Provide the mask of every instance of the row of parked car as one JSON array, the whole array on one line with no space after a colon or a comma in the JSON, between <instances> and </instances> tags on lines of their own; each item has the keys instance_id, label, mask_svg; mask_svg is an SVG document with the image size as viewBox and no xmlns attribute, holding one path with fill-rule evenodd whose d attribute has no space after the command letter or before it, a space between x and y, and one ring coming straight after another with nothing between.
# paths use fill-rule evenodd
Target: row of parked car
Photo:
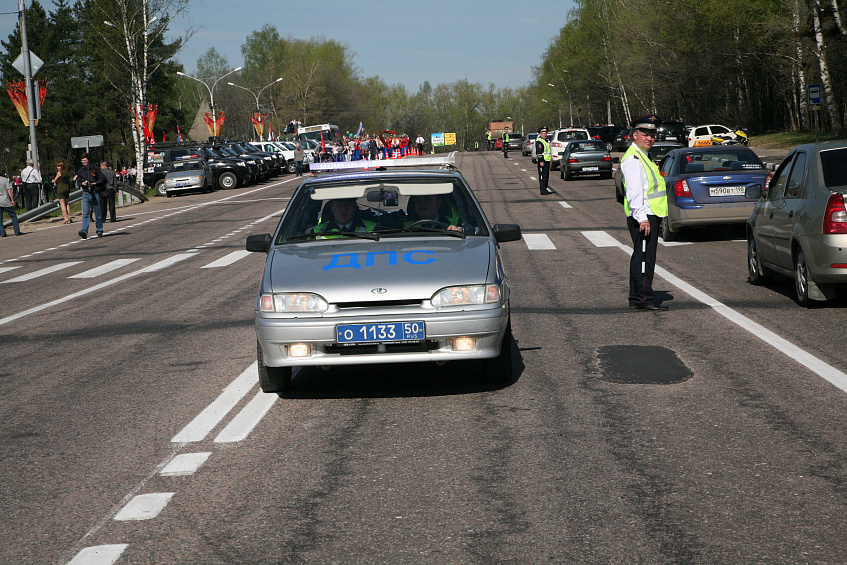
<instances>
[{"instance_id":1,"label":"row of parked car","mask_svg":"<svg viewBox=\"0 0 847 565\"><path fill-rule=\"evenodd\" d=\"M215 140L208 142L164 142L148 148L144 166L143 182L146 186L154 188L158 195L169 196L179 192L197 190L208 192L217 189L230 189L265 181L284 172L295 173L294 153L295 145L291 142L234 142ZM304 148L306 166L314 160L314 154L317 144L313 142L301 142Z\"/></svg>"}]
</instances>

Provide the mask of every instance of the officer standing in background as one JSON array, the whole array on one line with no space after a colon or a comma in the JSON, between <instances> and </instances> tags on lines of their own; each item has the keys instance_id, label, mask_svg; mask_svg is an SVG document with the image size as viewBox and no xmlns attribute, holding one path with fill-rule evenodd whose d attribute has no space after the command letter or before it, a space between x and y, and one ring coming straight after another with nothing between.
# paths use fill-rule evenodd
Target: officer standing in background
<instances>
[{"instance_id":1,"label":"officer standing in background","mask_svg":"<svg viewBox=\"0 0 847 565\"><path fill-rule=\"evenodd\" d=\"M536 140L533 152L533 159L538 168L538 175L540 186L540 195L546 195L553 194L556 192L548 188L549 174L552 157L551 146L547 140L548 128L543 125L539 130L539 135Z\"/></svg>"},{"instance_id":2,"label":"officer standing in background","mask_svg":"<svg viewBox=\"0 0 847 565\"><path fill-rule=\"evenodd\" d=\"M490 151L491 149L491 133L490 129L486 129L486 151Z\"/></svg>"},{"instance_id":3,"label":"officer standing in background","mask_svg":"<svg viewBox=\"0 0 847 565\"><path fill-rule=\"evenodd\" d=\"M626 197L624 207L627 218L627 223L633 243L633 252L630 263L629 309L660 311L667 310L667 306L656 303L652 287L658 239L662 218L667 216L668 209L664 178L660 174L658 168L648 156L648 152L655 142L656 132L662 121L658 115L647 115L632 121L632 144L623 157L620 165ZM642 251L642 245L646 240L646 251Z\"/></svg>"},{"instance_id":4,"label":"officer standing in background","mask_svg":"<svg viewBox=\"0 0 847 565\"><path fill-rule=\"evenodd\" d=\"M503 150L504 158L508 158L508 153L509 129L507 126L504 130L502 137L502 146Z\"/></svg>"}]
</instances>

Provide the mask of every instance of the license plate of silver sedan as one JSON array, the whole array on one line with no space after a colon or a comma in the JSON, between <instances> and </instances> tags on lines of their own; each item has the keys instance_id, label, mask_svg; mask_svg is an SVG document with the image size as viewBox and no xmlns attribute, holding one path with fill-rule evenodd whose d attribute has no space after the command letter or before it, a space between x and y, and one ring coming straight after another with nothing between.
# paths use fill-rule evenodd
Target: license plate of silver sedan
<instances>
[{"instance_id":1,"label":"license plate of silver sedan","mask_svg":"<svg viewBox=\"0 0 847 565\"><path fill-rule=\"evenodd\" d=\"M274 233L248 236L246 249L267 254L254 304L259 380L264 393L281 393L291 388L296 367L370 364L433 363L433 373L449 362L470 361L479 364L479 372L492 383L506 383L512 379L512 343L510 317L510 283L498 249L501 243L522 239L519 225L489 223L469 184L456 167L453 154L413 158L363 169L370 161L315 164L315 176L305 179L294 193Z\"/></svg>"}]
</instances>

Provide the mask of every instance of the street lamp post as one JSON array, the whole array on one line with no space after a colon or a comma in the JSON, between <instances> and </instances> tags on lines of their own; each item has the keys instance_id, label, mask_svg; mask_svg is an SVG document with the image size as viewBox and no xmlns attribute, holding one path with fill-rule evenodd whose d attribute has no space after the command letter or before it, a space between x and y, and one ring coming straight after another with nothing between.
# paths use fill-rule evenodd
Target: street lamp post
<instances>
[{"instance_id":1,"label":"street lamp post","mask_svg":"<svg viewBox=\"0 0 847 565\"><path fill-rule=\"evenodd\" d=\"M256 102L257 112L260 112L259 97L262 92L266 89L274 84L283 80L283 76L258 90L258 93L254 93L253 90L230 82L227 83L228 85L236 87L251 93L254 97ZM263 137L264 136L260 135L260 141L263 141Z\"/></svg>"},{"instance_id":2,"label":"street lamp post","mask_svg":"<svg viewBox=\"0 0 847 565\"><path fill-rule=\"evenodd\" d=\"M572 103L572 99L568 87L563 84L561 85L565 88L568 95L569 102L570 122L570 127L573 127L573 118ZM561 127L561 109L559 110L560 118L560 129ZM550 83L547 85L555 88L556 85Z\"/></svg>"},{"instance_id":3,"label":"street lamp post","mask_svg":"<svg viewBox=\"0 0 847 565\"><path fill-rule=\"evenodd\" d=\"M210 96L210 103L212 115L212 120L214 132L217 133L217 128L216 113L213 94L214 88L219 81L229 75L242 69L243 68L239 66L215 80L210 88L206 82L202 80L179 71L176 74L199 82L205 86L209 92Z\"/></svg>"}]
</instances>

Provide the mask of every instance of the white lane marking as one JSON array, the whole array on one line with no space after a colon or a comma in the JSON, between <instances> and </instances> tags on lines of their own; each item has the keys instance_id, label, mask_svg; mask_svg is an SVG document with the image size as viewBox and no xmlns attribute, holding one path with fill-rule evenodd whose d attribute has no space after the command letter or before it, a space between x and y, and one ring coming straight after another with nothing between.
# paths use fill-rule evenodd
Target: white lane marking
<instances>
[{"instance_id":1,"label":"white lane marking","mask_svg":"<svg viewBox=\"0 0 847 565\"><path fill-rule=\"evenodd\" d=\"M693 298L708 306L724 317L768 344L829 382L842 391L847 392L847 374L839 370L729 307L674 275L665 269L657 266L655 273ZM619 242L617 246L628 254L632 253L632 248ZM586 234L599 232L582 232ZM610 235L606 234L608 238L613 239Z\"/></svg>"},{"instance_id":2,"label":"white lane marking","mask_svg":"<svg viewBox=\"0 0 847 565\"><path fill-rule=\"evenodd\" d=\"M82 263L79 261L70 262L62 263L23 275L7 280L3 281L0 284L5 284L23 282L64 269Z\"/></svg>"},{"instance_id":3,"label":"white lane marking","mask_svg":"<svg viewBox=\"0 0 847 565\"><path fill-rule=\"evenodd\" d=\"M181 254L161 261L146 268L135 271L95 285L71 294L64 297L0 319L0 325L5 324L51 307L102 289L135 276L142 273L157 271L178 261L191 257L196 256L195 254Z\"/></svg>"},{"instance_id":4,"label":"white lane marking","mask_svg":"<svg viewBox=\"0 0 847 565\"><path fill-rule=\"evenodd\" d=\"M546 234L523 234L523 240L525 241L526 245L529 250L545 250L556 249L554 244Z\"/></svg>"},{"instance_id":5,"label":"white lane marking","mask_svg":"<svg viewBox=\"0 0 847 565\"><path fill-rule=\"evenodd\" d=\"M206 436L258 382L258 373L257 362L253 362L240 376L227 386L219 396L178 433L172 438L170 442L193 442L202 441Z\"/></svg>"},{"instance_id":6,"label":"white lane marking","mask_svg":"<svg viewBox=\"0 0 847 565\"><path fill-rule=\"evenodd\" d=\"M582 234L593 244L598 247L616 247L622 245L605 231L583 231Z\"/></svg>"},{"instance_id":7,"label":"white lane marking","mask_svg":"<svg viewBox=\"0 0 847 565\"><path fill-rule=\"evenodd\" d=\"M68 277L69 278L95 278L117 269L130 264L140 259L141 258L130 258L126 259L119 259L87 271Z\"/></svg>"},{"instance_id":8,"label":"white lane marking","mask_svg":"<svg viewBox=\"0 0 847 565\"><path fill-rule=\"evenodd\" d=\"M658 243L666 247L669 247L685 245L692 245L692 243L691 242L679 241L674 242L674 241L669 242L665 242L663 238L658 238Z\"/></svg>"},{"instance_id":9,"label":"white lane marking","mask_svg":"<svg viewBox=\"0 0 847 565\"><path fill-rule=\"evenodd\" d=\"M557 202L564 208L567 209L572 209L572 206L567 203L568 202L562 201Z\"/></svg>"},{"instance_id":10,"label":"white lane marking","mask_svg":"<svg viewBox=\"0 0 847 565\"><path fill-rule=\"evenodd\" d=\"M0 267L0 273L8 272L9 271L20 268L20 266L13 266L11 267Z\"/></svg>"},{"instance_id":11,"label":"white lane marking","mask_svg":"<svg viewBox=\"0 0 847 565\"><path fill-rule=\"evenodd\" d=\"M279 397L275 394L265 393L260 390L256 395L242 410L220 433L213 441L217 443L232 442L244 440L270 409Z\"/></svg>"},{"instance_id":12,"label":"white lane marking","mask_svg":"<svg viewBox=\"0 0 847 565\"><path fill-rule=\"evenodd\" d=\"M530 179L534 181L537 181L538 179L536 177L532 176L530 176Z\"/></svg>"},{"instance_id":13,"label":"white lane marking","mask_svg":"<svg viewBox=\"0 0 847 565\"><path fill-rule=\"evenodd\" d=\"M112 565L117 561L123 552L128 546L128 544L114 544L110 545L93 546L88 548L83 549L66 565Z\"/></svg>"},{"instance_id":14,"label":"white lane marking","mask_svg":"<svg viewBox=\"0 0 847 565\"><path fill-rule=\"evenodd\" d=\"M211 456L212 452L193 453L181 454L177 456L158 473L162 476L185 476L194 474L206 461Z\"/></svg>"},{"instance_id":15,"label":"white lane marking","mask_svg":"<svg viewBox=\"0 0 847 565\"><path fill-rule=\"evenodd\" d=\"M119 521L142 520L146 520L154 518L165 508L175 493L149 493L136 496L114 516L114 520Z\"/></svg>"}]
</instances>

